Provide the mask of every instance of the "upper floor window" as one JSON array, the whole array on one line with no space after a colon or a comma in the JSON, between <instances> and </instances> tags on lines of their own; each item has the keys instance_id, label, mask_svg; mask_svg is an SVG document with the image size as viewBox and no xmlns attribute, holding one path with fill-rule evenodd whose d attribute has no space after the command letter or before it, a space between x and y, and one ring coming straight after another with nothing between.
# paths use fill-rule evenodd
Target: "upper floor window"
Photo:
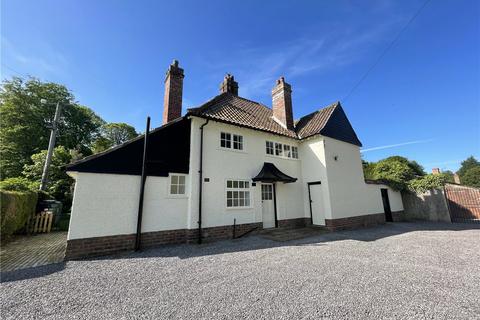
<instances>
[{"instance_id":1,"label":"upper floor window","mask_svg":"<svg viewBox=\"0 0 480 320\"><path fill-rule=\"evenodd\" d=\"M274 153L274 143L270 141L266 141L266 153L270 155L273 155Z\"/></svg>"},{"instance_id":2,"label":"upper floor window","mask_svg":"<svg viewBox=\"0 0 480 320\"><path fill-rule=\"evenodd\" d=\"M221 131L220 140L220 145L223 149L224 148L239 150L243 150L243 136L239 135L222 132Z\"/></svg>"},{"instance_id":3,"label":"upper floor window","mask_svg":"<svg viewBox=\"0 0 480 320\"><path fill-rule=\"evenodd\" d=\"M266 154L269 155L273 155L285 158L299 159L298 151L298 147L271 141L266 141Z\"/></svg>"},{"instance_id":4,"label":"upper floor window","mask_svg":"<svg viewBox=\"0 0 480 320\"><path fill-rule=\"evenodd\" d=\"M186 185L186 176L184 175L171 174L170 177L170 186L169 191L170 195L185 195Z\"/></svg>"}]
</instances>

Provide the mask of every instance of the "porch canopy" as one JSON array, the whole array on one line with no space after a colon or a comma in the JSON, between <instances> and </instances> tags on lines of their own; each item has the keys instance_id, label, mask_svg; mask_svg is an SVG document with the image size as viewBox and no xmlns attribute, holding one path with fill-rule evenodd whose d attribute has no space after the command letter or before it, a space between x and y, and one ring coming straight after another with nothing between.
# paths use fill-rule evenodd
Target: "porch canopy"
<instances>
[{"instance_id":1,"label":"porch canopy","mask_svg":"<svg viewBox=\"0 0 480 320\"><path fill-rule=\"evenodd\" d=\"M272 163L265 162L261 170L252 180L256 182L267 182L269 183L276 182L291 183L296 181L298 179L289 176L282 172Z\"/></svg>"}]
</instances>

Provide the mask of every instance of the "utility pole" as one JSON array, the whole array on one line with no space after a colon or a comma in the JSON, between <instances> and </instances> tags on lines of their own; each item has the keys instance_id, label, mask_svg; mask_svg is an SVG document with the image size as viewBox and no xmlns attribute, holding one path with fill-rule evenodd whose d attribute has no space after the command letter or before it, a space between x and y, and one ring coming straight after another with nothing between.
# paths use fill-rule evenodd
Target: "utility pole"
<instances>
[{"instance_id":1,"label":"utility pole","mask_svg":"<svg viewBox=\"0 0 480 320\"><path fill-rule=\"evenodd\" d=\"M40 190L43 191L46 189L48 178L48 174L49 168L55 145L55 143L58 127L57 125L60 117L61 111L61 106L59 101L58 103L57 101L55 114L52 126L47 155L42 175Z\"/></svg>"}]
</instances>

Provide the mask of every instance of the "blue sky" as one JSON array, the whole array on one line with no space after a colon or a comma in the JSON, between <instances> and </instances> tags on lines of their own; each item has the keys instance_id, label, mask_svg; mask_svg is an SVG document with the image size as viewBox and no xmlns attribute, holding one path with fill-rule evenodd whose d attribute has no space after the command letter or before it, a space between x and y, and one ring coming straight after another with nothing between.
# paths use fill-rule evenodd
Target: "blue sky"
<instances>
[{"instance_id":1,"label":"blue sky","mask_svg":"<svg viewBox=\"0 0 480 320\"><path fill-rule=\"evenodd\" d=\"M185 70L184 93L184 108L198 105L214 96L225 73L232 73L239 83L239 95L271 105L270 91L278 77L285 76L293 89L294 114L297 118L340 99L364 146L363 156L366 160L375 161L391 155L401 155L419 161L428 171L433 167L456 170L460 161L472 154L480 159L480 2L473 0L431 0L354 92L349 93L424 3L420 1L102 1L41 1L3 0L1 4L1 78L5 79L15 75L30 75L63 84L70 88L80 103L90 107L109 122L127 122L143 132L146 115L150 115L154 126L161 125L164 74L169 63L176 58Z\"/></svg>"}]
</instances>

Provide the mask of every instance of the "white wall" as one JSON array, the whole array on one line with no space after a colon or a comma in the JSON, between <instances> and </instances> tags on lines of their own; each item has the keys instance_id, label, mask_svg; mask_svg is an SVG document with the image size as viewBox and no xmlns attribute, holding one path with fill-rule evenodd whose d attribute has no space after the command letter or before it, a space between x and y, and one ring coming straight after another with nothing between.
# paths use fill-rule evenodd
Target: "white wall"
<instances>
[{"instance_id":1,"label":"white wall","mask_svg":"<svg viewBox=\"0 0 480 320\"><path fill-rule=\"evenodd\" d=\"M136 232L139 196L140 176L111 174L77 173L70 173L76 180L68 239L74 239L123 234L132 234ZM178 229L186 229L187 219L187 197L173 197L168 195L168 177L147 177L145 188L142 232ZM187 175L187 184L189 179Z\"/></svg>"},{"instance_id":2,"label":"white wall","mask_svg":"<svg viewBox=\"0 0 480 320\"><path fill-rule=\"evenodd\" d=\"M260 183L251 188L252 198L252 207L247 209L227 209L225 201L225 189L226 179L241 179L250 180L258 174L265 162L274 163L278 169L287 174L298 179L295 183L285 184L277 182L277 211L279 220L304 217L303 186L301 171L301 160L287 159L266 155L265 146L265 140L289 144L298 147L298 141L284 137L212 121L204 127L203 178L209 178L210 182L203 182L203 188L202 227L209 227L233 224L234 218L238 224L258 222L262 222L261 189ZM191 205L189 209L189 228L196 228L198 219L198 183L200 126L207 120L193 117L192 122L192 141L190 169L191 178ZM225 150L220 147L220 135L222 131L243 136L244 150Z\"/></svg>"},{"instance_id":3,"label":"white wall","mask_svg":"<svg viewBox=\"0 0 480 320\"><path fill-rule=\"evenodd\" d=\"M389 193L392 211L396 211L403 210L400 193L394 191L386 186L379 185L365 184L360 154L359 147L348 143L325 137L325 156L327 176L330 193L330 198L332 214L332 218L342 218L361 215L383 213L384 211L380 188L389 188Z\"/></svg>"}]
</instances>

